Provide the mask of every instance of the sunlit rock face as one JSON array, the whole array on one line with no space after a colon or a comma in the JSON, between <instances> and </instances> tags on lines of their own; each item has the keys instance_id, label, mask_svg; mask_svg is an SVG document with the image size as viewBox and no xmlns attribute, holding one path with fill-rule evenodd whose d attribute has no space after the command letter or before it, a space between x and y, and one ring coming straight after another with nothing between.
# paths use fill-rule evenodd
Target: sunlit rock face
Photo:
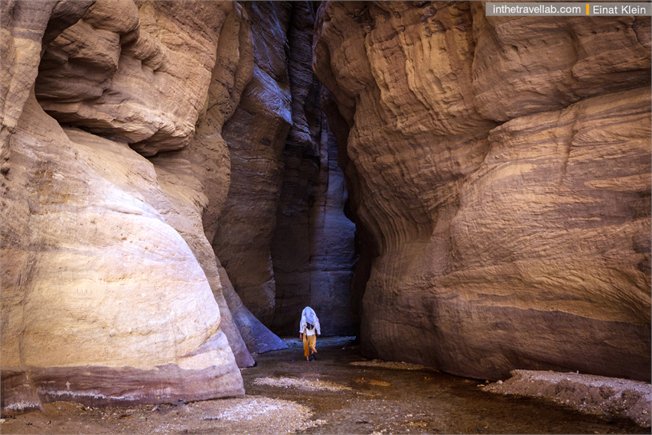
<instances>
[{"instance_id":1,"label":"sunlit rock face","mask_svg":"<svg viewBox=\"0 0 652 435\"><path fill-rule=\"evenodd\" d=\"M73 400L90 403L192 400L237 395L244 392L238 367L254 364L234 320L256 322L231 289L221 284L227 281L209 242L227 195L229 180L229 152L221 133L222 125L234 111L253 70L251 31L244 10L235 3L185 2L117 2L3 2L2 7L2 159L1 255L2 260L1 331L2 408L6 412L37 407L42 401Z\"/></svg>"},{"instance_id":2,"label":"sunlit rock face","mask_svg":"<svg viewBox=\"0 0 652 435\"><path fill-rule=\"evenodd\" d=\"M486 18L481 3L327 3L320 6L314 57L315 72L336 97L348 160L345 170L352 188L352 208L362 234L369 241L360 262L372 264L363 299L361 341L365 354L386 358L416 361L459 375L494 379L514 368L560 369L649 380L650 374L650 18Z\"/></svg>"},{"instance_id":3,"label":"sunlit rock face","mask_svg":"<svg viewBox=\"0 0 652 435\"><path fill-rule=\"evenodd\" d=\"M6 412L38 407L42 401L74 400L92 403L191 400L243 394L239 368L254 365L251 353L287 347L254 314L271 324L278 307L294 323L303 304L319 304L320 314L333 310L324 325L330 334L352 331L353 317L347 296L353 258L353 225L342 213L347 191L337 165L335 144L320 108L320 87L310 69L315 6L305 3L171 2L119 0L74 1L2 2L2 70L0 78L0 171L2 194L2 406ZM301 209L302 234L310 234L309 257L302 257L290 274L310 276L300 298L286 305L293 277L282 275L280 293L276 293L272 250L277 212L287 209ZM282 173L292 157L291 145L307 156L308 172ZM282 238L274 250L281 257L303 248L304 239L289 244ZM293 182L298 186L296 202L286 194Z\"/></svg>"},{"instance_id":4,"label":"sunlit rock face","mask_svg":"<svg viewBox=\"0 0 652 435\"><path fill-rule=\"evenodd\" d=\"M61 122L129 143L144 155L150 156L158 152L183 148L194 132L195 122L205 103L206 91L211 76L220 26L231 3L212 5L207 2L142 2L138 8L132 0L109 1L97 0L82 18L50 42L41 63L39 76L36 81L36 94L45 110Z\"/></svg>"}]
</instances>

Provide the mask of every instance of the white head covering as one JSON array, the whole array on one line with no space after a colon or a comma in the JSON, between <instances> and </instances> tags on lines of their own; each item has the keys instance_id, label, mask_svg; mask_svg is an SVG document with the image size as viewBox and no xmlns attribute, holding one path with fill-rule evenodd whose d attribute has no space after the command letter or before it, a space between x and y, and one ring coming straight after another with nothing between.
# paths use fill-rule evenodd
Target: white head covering
<instances>
[{"instance_id":1,"label":"white head covering","mask_svg":"<svg viewBox=\"0 0 652 435\"><path fill-rule=\"evenodd\" d=\"M315 330L317 334L321 334L320 327L320 322L314 310L310 307L306 305L302 312L299 331L301 333L305 333L307 329L307 324L309 323L313 325Z\"/></svg>"},{"instance_id":2,"label":"white head covering","mask_svg":"<svg viewBox=\"0 0 652 435\"><path fill-rule=\"evenodd\" d=\"M308 306L307 306L303 309L302 314L302 319L306 321L304 322L310 323L314 325L316 323L315 319L317 318L316 314L312 308Z\"/></svg>"}]
</instances>

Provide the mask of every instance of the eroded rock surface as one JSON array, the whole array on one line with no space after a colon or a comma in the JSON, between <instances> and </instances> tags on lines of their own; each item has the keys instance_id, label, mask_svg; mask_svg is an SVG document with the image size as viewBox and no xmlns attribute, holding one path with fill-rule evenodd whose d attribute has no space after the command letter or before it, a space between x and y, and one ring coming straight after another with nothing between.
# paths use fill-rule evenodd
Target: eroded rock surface
<instances>
[{"instance_id":1,"label":"eroded rock surface","mask_svg":"<svg viewBox=\"0 0 652 435\"><path fill-rule=\"evenodd\" d=\"M214 240L213 245L235 288L247 308L258 318L264 322L269 322L273 316L275 296L275 283L270 248L275 222L282 167L281 155L292 120L291 109L291 97L288 80L286 50L286 29L291 8L288 4L277 2L264 3L252 2L246 5L254 29L253 38L255 60L253 78L244 91L240 104L232 117L225 126L224 135L228 143L231 157L231 180L229 192Z\"/></svg>"},{"instance_id":2,"label":"eroded rock surface","mask_svg":"<svg viewBox=\"0 0 652 435\"><path fill-rule=\"evenodd\" d=\"M486 18L481 3L326 3L320 7L313 68L336 98L349 161L346 170L352 190L352 207L362 234L369 242L362 256L372 265L363 300L361 342L366 354L421 363L460 375L488 378L504 376L513 368L562 369L650 380L650 90L650 18Z\"/></svg>"},{"instance_id":3,"label":"eroded rock surface","mask_svg":"<svg viewBox=\"0 0 652 435\"><path fill-rule=\"evenodd\" d=\"M241 92L252 77L253 59L250 29L243 8L233 3L188 2L184 5L158 2L65 2L3 2L3 38L14 38L2 51L8 62L2 121L3 136L2 207L2 405L5 413L39 406L42 401L73 400L90 403L194 400L243 394L239 367L254 364L227 305L239 302L236 294L224 295L218 262L206 236L215 233L215 220L224 203L229 181L229 156L220 128L237 107ZM177 149L148 160L142 156ZM33 91L30 98L23 94L23 86ZM43 59L36 79L42 47Z\"/></svg>"},{"instance_id":4,"label":"eroded rock surface","mask_svg":"<svg viewBox=\"0 0 652 435\"><path fill-rule=\"evenodd\" d=\"M542 398L576 410L583 413L604 416L608 418L628 418L640 426L650 428L651 424L650 411L652 407L652 385L645 382L574 373L563 373L548 371L513 370L510 377L504 382L500 381L484 386L482 390L500 394Z\"/></svg>"},{"instance_id":5,"label":"eroded rock surface","mask_svg":"<svg viewBox=\"0 0 652 435\"><path fill-rule=\"evenodd\" d=\"M154 166L125 145L77 130L64 130L41 110L33 97L27 103L15 134L10 137L10 170L5 180L3 240L2 345L3 408L14 411L38 406L41 401L68 399L96 403L115 401L156 402L188 398L209 398L243 393L242 381L231 349L220 326L220 312L204 272L186 241L164 216L166 210L176 210L157 182Z\"/></svg>"},{"instance_id":6,"label":"eroded rock surface","mask_svg":"<svg viewBox=\"0 0 652 435\"><path fill-rule=\"evenodd\" d=\"M292 123L283 154L284 170L271 249L276 287L274 316L272 323L274 330L282 334L293 336L298 332L299 313L307 305L314 307L320 318L322 335L353 335L357 333L350 289L354 256L354 243L355 226L343 213L347 192L344 177L338 163L338 151L336 142L325 117L322 105L326 96L322 95L322 87L311 70L315 10L310 3L295 3L288 33L290 58L288 67L292 100Z\"/></svg>"},{"instance_id":7,"label":"eroded rock surface","mask_svg":"<svg viewBox=\"0 0 652 435\"><path fill-rule=\"evenodd\" d=\"M1 170L6 171L9 167L6 162L9 153L8 144L9 137L17 125L37 74L41 55L41 42L50 40L57 36L61 31L81 18L92 4L94 0L78 1L49 0L36 3L32 2L6 1L0 5L0 57L3 67L0 73L0 160Z\"/></svg>"},{"instance_id":8,"label":"eroded rock surface","mask_svg":"<svg viewBox=\"0 0 652 435\"><path fill-rule=\"evenodd\" d=\"M44 109L61 122L83 128L92 132L130 143L134 149L148 156L164 151L183 148L194 133L195 123L205 103L206 92L215 60L215 49L222 24L233 5L229 1L212 4L205 2L180 3L144 1L137 8L132 0L111 1L97 0L80 21L68 28L50 43L41 63L39 77L36 82L36 93Z\"/></svg>"},{"instance_id":9,"label":"eroded rock surface","mask_svg":"<svg viewBox=\"0 0 652 435\"><path fill-rule=\"evenodd\" d=\"M245 5L252 23L255 61L253 78L245 90L237 110L223 130L231 155L231 184L213 243L234 288L247 308L265 324L282 334L296 335L302 307L313 304L322 320L322 332L327 335L355 333L356 325L349 294L354 252L353 242L355 227L342 213L347 196L344 180L337 163L337 149L321 106L321 87L311 70L312 42L315 8L310 2L279 3L252 2ZM255 333L257 339L248 341L251 350L269 349L270 341ZM248 321L241 324L241 328L258 329ZM282 341L273 345L282 347ZM257 343L266 343L261 349Z\"/></svg>"},{"instance_id":10,"label":"eroded rock surface","mask_svg":"<svg viewBox=\"0 0 652 435\"><path fill-rule=\"evenodd\" d=\"M498 378L514 368L561 369L650 380L650 18L485 18L481 3L326 3L319 7L313 42L314 5L309 3L108 1L21 1L0 4L0 158L2 287L0 332L3 410L17 411L60 399L90 402L160 402L240 395L244 388L238 367L255 364L250 353L286 347L265 325L294 335L301 306L315 306L325 334L354 332L358 293L347 299L348 288L364 289L361 342L366 353L388 359L408 360L464 376ZM348 196L337 161L344 163L360 256L354 258L353 226L342 211ZM312 59L316 73L331 92L323 90L306 65Z\"/></svg>"}]
</instances>

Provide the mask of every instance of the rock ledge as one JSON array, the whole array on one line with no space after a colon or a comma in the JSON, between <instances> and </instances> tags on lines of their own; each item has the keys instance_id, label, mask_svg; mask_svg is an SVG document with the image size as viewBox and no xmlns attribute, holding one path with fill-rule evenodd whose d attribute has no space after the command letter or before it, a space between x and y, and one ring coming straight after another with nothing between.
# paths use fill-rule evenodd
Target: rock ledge
<instances>
[{"instance_id":1,"label":"rock ledge","mask_svg":"<svg viewBox=\"0 0 652 435\"><path fill-rule=\"evenodd\" d=\"M652 408L652 384L624 379L574 373L564 373L548 371L513 370L511 378L504 382L500 381L487 385L483 390L494 393L541 398L572 408L583 413L611 417L628 418L643 427L651 427L650 413Z\"/></svg>"}]
</instances>

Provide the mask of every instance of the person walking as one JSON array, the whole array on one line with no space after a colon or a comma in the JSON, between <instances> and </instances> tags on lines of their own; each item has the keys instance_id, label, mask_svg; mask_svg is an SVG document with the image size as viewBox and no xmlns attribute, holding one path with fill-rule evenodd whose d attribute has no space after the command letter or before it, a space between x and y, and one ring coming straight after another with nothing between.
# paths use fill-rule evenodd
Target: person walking
<instances>
[{"instance_id":1,"label":"person walking","mask_svg":"<svg viewBox=\"0 0 652 435\"><path fill-rule=\"evenodd\" d=\"M321 334L319 320L314 310L307 305L303 310L301 315L299 335L303 342L304 354L306 361L310 361L312 359L316 359L315 354L317 353L316 344L316 337Z\"/></svg>"}]
</instances>

